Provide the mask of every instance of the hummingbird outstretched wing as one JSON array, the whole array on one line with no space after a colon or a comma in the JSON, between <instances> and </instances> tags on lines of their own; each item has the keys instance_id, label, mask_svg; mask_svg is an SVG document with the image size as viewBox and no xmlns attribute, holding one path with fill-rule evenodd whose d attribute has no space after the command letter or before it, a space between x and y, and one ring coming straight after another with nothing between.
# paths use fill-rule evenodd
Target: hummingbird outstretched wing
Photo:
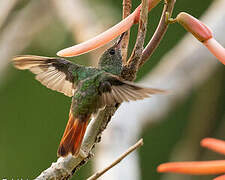
<instances>
[{"instance_id":1,"label":"hummingbird outstretched wing","mask_svg":"<svg viewBox=\"0 0 225 180\"><path fill-rule=\"evenodd\" d=\"M163 94L167 92L164 90L153 88L142 87L134 83L129 81L125 81L118 77L114 76L109 76L107 81L101 86L106 86L101 88L102 89L103 89L100 102L99 107L104 107L104 105L112 105L117 103L121 103L125 101L127 102L130 101L134 101L143 99L147 97L151 97L151 95L156 94Z\"/></svg>"},{"instance_id":2,"label":"hummingbird outstretched wing","mask_svg":"<svg viewBox=\"0 0 225 180\"><path fill-rule=\"evenodd\" d=\"M73 96L74 90L75 89L74 84L74 77L71 71L73 69L77 69L81 66L79 66L73 63L62 58L56 58L39 56L27 55L23 55L21 56L17 56L12 59L13 63L15 67L22 70L27 69L29 69L32 73L36 74L36 79L44 85L49 88L65 94L65 95L70 97Z\"/></svg>"}]
</instances>

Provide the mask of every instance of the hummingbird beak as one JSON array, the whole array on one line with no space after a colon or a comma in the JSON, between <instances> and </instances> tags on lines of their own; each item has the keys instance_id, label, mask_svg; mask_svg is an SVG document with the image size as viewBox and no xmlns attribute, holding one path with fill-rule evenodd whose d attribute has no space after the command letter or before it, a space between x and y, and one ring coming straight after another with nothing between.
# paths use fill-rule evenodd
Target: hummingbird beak
<instances>
[{"instance_id":1,"label":"hummingbird beak","mask_svg":"<svg viewBox=\"0 0 225 180\"><path fill-rule=\"evenodd\" d=\"M122 33L117 41L114 46L116 49L120 49L121 48L121 44L123 43L121 43L127 32L123 32L125 33Z\"/></svg>"}]
</instances>

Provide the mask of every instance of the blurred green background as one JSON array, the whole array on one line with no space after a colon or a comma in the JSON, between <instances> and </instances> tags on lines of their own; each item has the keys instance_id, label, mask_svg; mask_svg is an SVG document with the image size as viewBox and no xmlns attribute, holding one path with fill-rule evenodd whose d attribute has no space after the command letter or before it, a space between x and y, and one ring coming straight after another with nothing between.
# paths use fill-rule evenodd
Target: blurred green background
<instances>
[{"instance_id":1,"label":"blurred green background","mask_svg":"<svg viewBox=\"0 0 225 180\"><path fill-rule=\"evenodd\" d=\"M71 100L63 95L48 89L35 80L33 74L27 71L18 71L9 65L0 80L0 178L27 178L31 179L35 177L57 159L56 154L57 149L68 118L68 114ZM200 131L202 127L208 126L204 135L212 137L225 138L225 78L225 74L224 67L220 66L214 74L197 89L192 91L192 95L183 102L176 105L166 118L158 123L151 124L143 130L143 136L145 144L140 151L141 167L142 179L160 179L160 175L155 171L158 164L168 161L175 147L181 148L182 144L178 142L183 139L189 138ZM54 7L50 11L52 18L50 22L45 28L38 32L26 48L21 54L31 54L49 56L55 56L57 51L76 43L71 33L54 13ZM140 71L137 78L139 80L156 66L160 59L165 53L176 45L186 32L178 25L175 24L170 26L166 34L159 47L151 58ZM204 0L199 1L193 0L186 1L182 0L177 0L175 7L173 17L181 11L185 11L190 13L196 17L200 17L210 4L211 0ZM120 20L122 4L121 0L113 0L103 1L86 1L92 4L93 9L95 4L109 6L113 11L109 13L115 14L115 23ZM146 40L149 40L157 25L163 5L161 2L150 14L149 19L148 31ZM9 15L5 23L0 30L0 36L9 21L15 17L30 1L19 1ZM199 147L195 155L196 160L225 158L210 152ZM87 165L81 168L76 175L71 179L84 179L91 175L91 160ZM78 63L89 64L89 55L84 55L74 58L69 58ZM131 45L134 44L137 25L132 30ZM192 177L188 176L192 179L206 179L212 177ZM140 1L133 1L133 7L137 7ZM192 141L199 143L201 138ZM190 146L184 148L191 148L191 141ZM112 25L110 21L107 25ZM14 42L20 46L19 42ZM96 14L100 13L96 10Z\"/></svg>"}]
</instances>

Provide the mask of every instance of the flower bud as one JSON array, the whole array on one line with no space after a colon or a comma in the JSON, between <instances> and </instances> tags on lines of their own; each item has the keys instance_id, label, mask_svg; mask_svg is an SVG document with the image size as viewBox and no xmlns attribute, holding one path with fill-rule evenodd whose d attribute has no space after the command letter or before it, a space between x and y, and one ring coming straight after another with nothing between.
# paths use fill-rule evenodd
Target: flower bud
<instances>
[{"instance_id":1,"label":"flower bud","mask_svg":"<svg viewBox=\"0 0 225 180\"><path fill-rule=\"evenodd\" d=\"M180 12L176 18L177 22L181 24L186 30L190 32L201 42L203 42L211 38L212 38L212 33L210 29L204 24L200 21L192 16L184 12Z\"/></svg>"}]
</instances>

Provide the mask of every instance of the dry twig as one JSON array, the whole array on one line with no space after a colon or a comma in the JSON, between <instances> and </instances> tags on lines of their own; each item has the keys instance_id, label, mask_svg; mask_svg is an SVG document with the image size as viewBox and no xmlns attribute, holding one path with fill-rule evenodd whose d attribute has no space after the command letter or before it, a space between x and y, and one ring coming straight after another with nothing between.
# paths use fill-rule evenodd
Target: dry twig
<instances>
[{"instance_id":1,"label":"dry twig","mask_svg":"<svg viewBox=\"0 0 225 180\"><path fill-rule=\"evenodd\" d=\"M150 57L153 53L154 51L158 46L162 38L163 38L168 27L168 24L166 22L166 13L169 13L167 14L172 15L173 10L176 0L165 0L164 6L160 21L154 34L153 35L153 36L145 48L143 52L141 61L139 65L141 67Z\"/></svg>"},{"instance_id":2,"label":"dry twig","mask_svg":"<svg viewBox=\"0 0 225 180\"><path fill-rule=\"evenodd\" d=\"M121 51L122 53L123 64L126 64L127 56L128 47L129 43L130 31L129 29L125 35L122 41ZM123 0L123 19L124 19L128 16L129 16L131 11L132 5L132 4L131 0Z\"/></svg>"},{"instance_id":3,"label":"dry twig","mask_svg":"<svg viewBox=\"0 0 225 180\"><path fill-rule=\"evenodd\" d=\"M123 78L127 80L132 81L135 79L138 69L141 57L142 57L142 54L144 43L146 32L147 27L148 11L148 1L144 0L142 2L142 6L140 16L138 31L136 43L130 58L129 59L123 70L122 75Z\"/></svg>"},{"instance_id":4,"label":"dry twig","mask_svg":"<svg viewBox=\"0 0 225 180\"><path fill-rule=\"evenodd\" d=\"M87 179L88 180L95 180L101 176L106 172L122 161L122 160L132 152L138 148L143 145L143 139L140 139L137 143L132 146L124 153L119 157L111 164L102 170L96 173Z\"/></svg>"}]
</instances>

